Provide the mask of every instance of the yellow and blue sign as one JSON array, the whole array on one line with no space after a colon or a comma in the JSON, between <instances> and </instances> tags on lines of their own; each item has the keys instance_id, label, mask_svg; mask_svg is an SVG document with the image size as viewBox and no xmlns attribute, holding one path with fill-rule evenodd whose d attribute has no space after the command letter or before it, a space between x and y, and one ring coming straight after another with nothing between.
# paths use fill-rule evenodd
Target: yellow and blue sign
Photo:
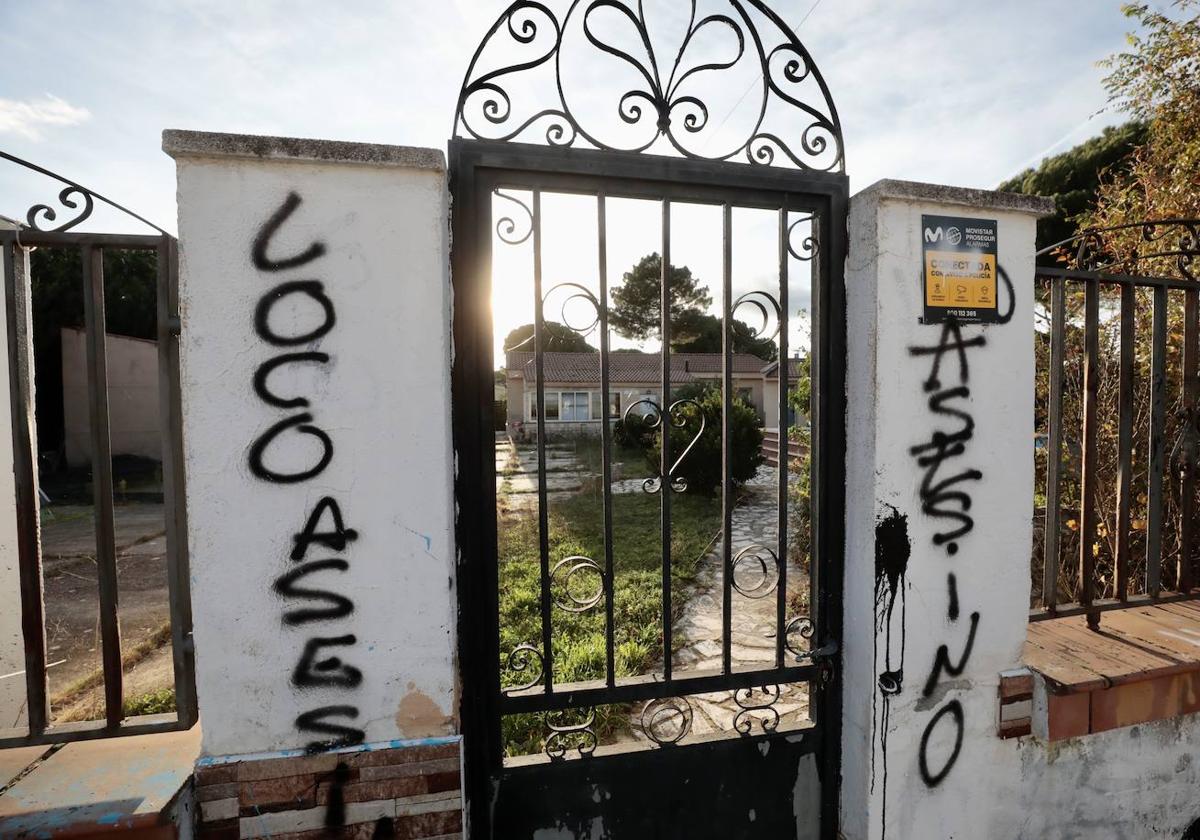
<instances>
[{"instance_id":1,"label":"yellow and blue sign","mask_svg":"<svg viewBox=\"0 0 1200 840\"><path fill-rule=\"evenodd\" d=\"M924 324L940 323L952 317L963 323L988 323L998 321L997 292L997 221L991 220L929 215L922 215L922 240L924 295Z\"/></svg>"}]
</instances>

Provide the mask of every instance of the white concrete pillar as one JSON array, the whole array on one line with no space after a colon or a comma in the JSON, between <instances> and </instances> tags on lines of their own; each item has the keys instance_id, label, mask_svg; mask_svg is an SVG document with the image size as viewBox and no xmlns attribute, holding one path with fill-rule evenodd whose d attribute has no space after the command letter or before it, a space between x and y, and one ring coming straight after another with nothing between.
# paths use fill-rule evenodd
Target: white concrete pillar
<instances>
[{"instance_id":1,"label":"white concrete pillar","mask_svg":"<svg viewBox=\"0 0 1200 840\"><path fill-rule=\"evenodd\" d=\"M22 629L21 594L17 531L10 378L8 361L8 319L0 316L0 347L5 355L5 362L0 365L0 729L22 730L28 726L24 643ZM28 378L30 396L33 392L30 364L32 357L30 314L26 289L30 273L29 250L19 248L14 255L19 310L25 313L25 331L19 338L26 351L18 366ZM0 217L0 228L11 230L20 225ZM4 260L0 260L0 284L6 283Z\"/></svg>"},{"instance_id":2,"label":"white concrete pillar","mask_svg":"<svg viewBox=\"0 0 1200 840\"><path fill-rule=\"evenodd\" d=\"M1004 747L996 735L998 674L1019 663L1029 605L1032 530L1034 351L1032 304L1036 218L1053 210L1046 199L884 180L851 199L848 272L848 449L842 829L847 840L932 840L982 837L980 810L990 797L990 766ZM996 222L997 231L998 307L1004 323L948 325L922 323L925 304L923 242L928 235L932 247L967 239L971 232L922 222L927 214Z\"/></svg>"},{"instance_id":3,"label":"white concrete pillar","mask_svg":"<svg viewBox=\"0 0 1200 840\"><path fill-rule=\"evenodd\" d=\"M398 147L168 131L163 146L178 162L183 418L198 695L205 757L448 736L457 732L454 659L453 504L450 423L450 303L447 262L447 196L442 152Z\"/></svg>"}]
</instances>

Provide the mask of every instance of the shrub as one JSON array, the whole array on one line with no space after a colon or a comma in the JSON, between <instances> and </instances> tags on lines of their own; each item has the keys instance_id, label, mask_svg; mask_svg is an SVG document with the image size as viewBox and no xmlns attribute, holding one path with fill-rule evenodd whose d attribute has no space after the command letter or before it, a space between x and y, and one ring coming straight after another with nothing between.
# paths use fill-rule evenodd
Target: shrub
<instances>
[{"instance_id":1,"label":"shrub","mask_svg":"<svg viewBox=\"0 0 1200 840\"><path fill-rule=\"evenodd\" d=\"M683 387L671 395L672 405L684 400L695 401L678 406L675 418L683 417L683 428L671 424L671 459L674 463L693 441L700 427L699 416L704 415L704 429L673 475L686 481L686 493L712 495L719 490L722 478L722 420L723 400L720 388L696 384ZM763 434L755 408L736 396L732 402L731 429L731 478L737 486L753 477L763 461L762 450ZM661 437L659 430L647 431L645 422L633 420L627 425L640 427L638 437L646 442L645 449L648 461L657 471L660 455ZM634 430L623 430L623 434L634 437Z\"/></svg>"}]
</instances>

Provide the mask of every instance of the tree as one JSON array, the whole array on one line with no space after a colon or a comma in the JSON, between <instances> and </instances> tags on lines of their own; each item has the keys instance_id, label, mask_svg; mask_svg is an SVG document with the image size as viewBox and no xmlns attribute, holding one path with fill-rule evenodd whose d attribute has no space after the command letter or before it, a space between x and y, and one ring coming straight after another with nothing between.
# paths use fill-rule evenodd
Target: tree
<instances>
[{"instance_id":1,"label":"tree","mask_svg":"<svg viewBox=\"0 0 1200 840\"><path fill-rule=\"evenodd\" d=\"M623 278L625 282L612 291L613 305L609 314L609 323L616 332L627 338L638 340L661 336L661 312L660 308L662 267L661 256L656 252L642 258ZM701 285L687 266L672 266L670 282L670 311L672 329L683 314L690 311L701 313L712 303L707 287Z\"/></svg>"},{"instance_id":2,"label":"tree","mask_svg":"<svg viewBox=\"0 0 1200 840\"><path fill-rule=\"evenodd\" d=\"M1145 3L1125 4L1123 14L1139 23L1143 32L1128 35L1129 50L1114 55L1101 64L1110 71L1104 81L1112 105L1149 125L1147 141L1134 151L1129 168L1113 173L1101 183L1096 208L1086 219L1091 226L1108 227L1149 219L1200 218L1200 21L1200 0L1175 0L1176 17L1152 9ZM1139 232L1133 231L1108 244L1118 251Z\"/></svg>"},{"instance_id":3,"label":"tree","mask_svg":"<svg viewBox=\"0 0 1200 840\"><path fill-rule=\"evenodd\" d=\"M543 332L544 352L596 352L596 348L590 345L582 335L561 323L553 321L543 321ZM503 343L503 349L505 353L516 350L530 352L534 350L535 324L526 324L513 329L508 334Z\"/></svg>"},{"instance_id":4,"label":"tree","mask_svg":"<svg viewBox=\"0 0 1200 840\"><path fill-rule=\"evenodd\" d=\"M1103 178L1128 168L1132 152L1147 140L1148 132L1146 123L1135 120L1121 126L1106 128L1103 133L1061 154L1047 158L1035 169L1031 168L999 185L999 190L1053 198L1057 206L1056 214L1038 221L1037 247L1041 249L1070 238L1078 232L1080 216L1091 210ZM1055 258L1051 257L1045 263L1052 264Z\"/></svg>"},{"instance_id":5,"label":"tree","mask_svg":"<svg viewBox=\"0 0 1200 840\"><path fill-rule=\"evenodd\" d=\"M672 350L679 352L704 353L720 353L723 349L722 320L712 315L696 310L688 310L681 313L672 326ZM732 349L734 353L745 353L757 356L767 362L776 360L779 348L773 339L756 337L752 328L735 318L731 326Z\"/></svg>"},{"instance_id":6,"label":"tree","mask_svg":"<svg viewBox=\"0 0 1200 840\"><path fill-rule=\"evenodd\" d=\"M1143 3L1124 5L1123 12L1140 25L1140 32L1129 35L1129 48L1102 63L1109 70L1105 83L1112 104L1145 126L1143 138L1122 164L1103 171L1091 207L1077 219L1081 228L1105 228L1139 222L1200 216L1200 20L1198 0L1176 0L1174 15L1159 13ZM1098 437L1096 473L1097 534L1092 546L1080 546L1079 515L1081 491L1082 411L1085 395L1084 291L1079 284L1066 284L1064 321L1055 327L1063 331L1063 447L1056 453L1040 447L1036 453L1039 472L1044 475L1051 458L1061 463L1059 601L1077 597L1079 553L1088 550L1094 559L1100 599L1114 595L1117 538L1116 517L1120 469L1117 436L1120 399L1121 319L1121 292L1115 283L1101 283L1096 404ZM1131 502L1129 592L1139 592L1144 586L1148 515L1149 452L1142 436L1149 425L1152 366L1151 296L1146 289L1134 292L1133 426L1139 439L1129 457L1134 492ZM1188 416L1177 383L1183 360L1183 295L1168 296L1166 359L1168 382L1165 417L1164 512L1161 534L1164 589L1178 586L1178 564L1183 560L1178 451ZM1147 249L1141 226L1102 233L1092 246L1115 271L1172 275L1179 271L1173 258L1122 265L1123 256ZM1049 401L1050 333L1042 326L1037 331L1036 431L1045 435ZM1038 317L1046 322L1050 284L1039 281L1036 291ZM1042 539L1037 535L1034 548L1034 592L1041 591ZM1173 250L1180 232L1176 230L1161 244L1161 250Z\"/></svg>"}]
</instances>

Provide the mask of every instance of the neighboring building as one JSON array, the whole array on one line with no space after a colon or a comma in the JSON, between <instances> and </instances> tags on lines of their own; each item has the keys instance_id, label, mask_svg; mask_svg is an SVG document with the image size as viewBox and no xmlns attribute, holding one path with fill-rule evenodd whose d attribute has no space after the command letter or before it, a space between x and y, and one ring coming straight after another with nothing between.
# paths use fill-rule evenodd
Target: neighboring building
<instances>
[{"instance_id":1,"label":"neighboring building","mask_svg":"<svg viewBox=\"0 0 1200 840\"><path fill-rule=\"evenodd\" d=\"M600 384L600 354L595 352L545 352L543 356L543 376L546 410L547 436L598 433L603 411ZM610 404L608 414L611 422L619 419L629 406L643 399L660 400L662 374L660 353L614 352L609 355ZM733 354L733 390L753 407L767 426L778 425L778 365L749 354ZM509 352L506 357L507 387L507 430L511 436L527 436L533 434L537 422L535 391L536 375L535 353L531 352ZM722 353L674 353L670 355L672 389L696 382L706 382L719 387L722 377ZM792 360L793 379L800 360Z\"/></svg>"},{"instance_id":2,"label":"neighboring building","mask_svg":"<svg viewBox=\"0 0 1200 840\"><path fill-rule=\"evenodd\" d=\"M111 334L105 340L107 366L111 451L113 456L127 455L138 456L158 461L162 459L162 441L160 417L157 343L151 340ZM91 431L88 396L86 334L81 328L62 328L61 335L65 458L72 468L91 464Z\"/></svg>"}]
</instances>

